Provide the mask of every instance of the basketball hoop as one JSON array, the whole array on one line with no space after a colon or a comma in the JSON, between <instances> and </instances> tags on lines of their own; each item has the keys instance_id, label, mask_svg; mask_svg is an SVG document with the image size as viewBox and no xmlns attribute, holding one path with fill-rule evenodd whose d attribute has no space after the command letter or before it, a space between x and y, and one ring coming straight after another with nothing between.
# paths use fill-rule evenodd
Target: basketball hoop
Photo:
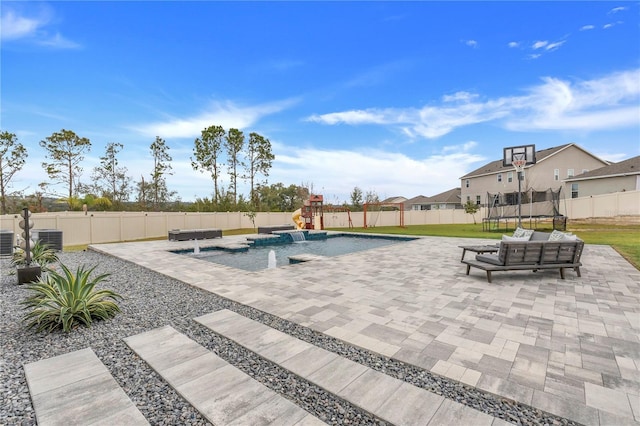
<instances>
[{"instance_id":1,"label":"basketball hoop","mask_svg":"<svg viewBox=\"0 0 640 426\"><path fill-rule=\"evenodd\" d=\"M517 172L522 172L527 161L526 160L526 155L523 153L514 153L512 159L511 164L513 165Z\"/></svg>"},{"instance_id":2,"label":"basketball hoop","mask_svg":"<svg viewBox=\"0 0 640 426\"><path fill-rule=\"evenodd\" d=\"M515 158L512 162L512 164L516 170L518 172L522 172L526 164L526 160L525 159L521 159L515 160Z\"/></svg>"}]
</instances>

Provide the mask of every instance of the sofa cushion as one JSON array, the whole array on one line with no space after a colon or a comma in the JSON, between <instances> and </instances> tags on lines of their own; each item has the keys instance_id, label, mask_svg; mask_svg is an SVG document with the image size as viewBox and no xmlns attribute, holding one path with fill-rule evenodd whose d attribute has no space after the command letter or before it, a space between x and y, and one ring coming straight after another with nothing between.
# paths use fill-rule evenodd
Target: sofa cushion
<instances>
[{"instance_id":1,"label":"sofa cushion","mask_svg":"<svg viewBox=\"0 0 640 426\"><path fill-rule=\"evenodd\" d=\"M534 231L530 239L530 241L546 241L549 239L550 233L542 232L538 231Z\"/></svg>"},{"instance_id":2,"label":"sofa cushion","mask_svg":"<svg viewBox=\"0 0 640 426\"><path fill-rule=\"evenodd\" d=\"M519 237L504 235L502 237L502 241L521 241L519 242L525 241L529 241L530 239L530 237L526 236L521 236Z\"/></svg>"},{"instance_id":3,"label":"sofa cushion","mask_svg":"<svg viewBox=\"0 0 640 426\"><path fill-rule=\"evenodd\" d=\"M503 264L500 260L499 256L495 254L479 254L477 255L476 256L476 260L496 265L503 265Z\"/></svg>"},{"instance_id":4,"label":"sofa cushion","mask_svg":"<svg viewBox=\"0 0 640 426\"><path fill-rule=\"evenodd\" d=\"M527 240L531 237L534 232L534 230L526 229L520 228L522 227L517 227L513 234L513 237L527 237Z\"/></svg>"}]
</instances>

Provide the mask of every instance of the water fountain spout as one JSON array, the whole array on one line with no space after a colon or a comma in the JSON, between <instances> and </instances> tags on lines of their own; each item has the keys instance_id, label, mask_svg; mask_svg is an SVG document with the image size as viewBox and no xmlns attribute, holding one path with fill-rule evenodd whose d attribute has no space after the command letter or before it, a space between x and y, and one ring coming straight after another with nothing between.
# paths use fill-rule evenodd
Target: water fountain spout
<instances>
[{"instance_id":1,"label":"water fountain spout","mask_svg":"<svg viewBox=\"0 0 640 426\"><path fill-rule=\"evenodd\" d=\"M270 250L268 256L268 269L271 269L276 268L277 264L276 255L274 250Z\"/></svg>"},{"instance_id":2,"label":"water fountain spout","mask_svg":"<svg viewBox=\"0 0 640 426\"><path fill-rule=\"evenodd\" d=\"M194 254L198 254L200 253L200 249L197 238L196 240L195 238L194 243Z\"/></svg>"}]
</instances>

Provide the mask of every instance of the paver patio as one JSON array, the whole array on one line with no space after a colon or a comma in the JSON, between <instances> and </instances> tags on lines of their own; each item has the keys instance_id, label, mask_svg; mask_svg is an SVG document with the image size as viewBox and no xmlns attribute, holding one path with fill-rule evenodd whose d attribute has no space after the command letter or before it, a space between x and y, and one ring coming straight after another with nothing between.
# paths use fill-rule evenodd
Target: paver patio
<instances>
[{"instance_id":1,"label":"paver patio","mask_svg":"<svg viewBox=\"0 0 640 426\"><path fill-rule=\"evenodd\" d=\"M570 270L562 281L557 271L515 271L496 274L491 285L480 272L466 276L458 245L492 242L472 239L425 237L417 240L339 257L255 272L246 272L171 253L167 250L193 247L191 242L160 241L95 245L93 249L116 256L233 300L311 328L349 343L420 367L430 371L501 396L586 424L640 424L640 273L609 246L585 245L581 279ZM243 237L224 237L230 244ZM207 241L199 241L200 248L207 247Z\"/></svg>"}]
</instances>

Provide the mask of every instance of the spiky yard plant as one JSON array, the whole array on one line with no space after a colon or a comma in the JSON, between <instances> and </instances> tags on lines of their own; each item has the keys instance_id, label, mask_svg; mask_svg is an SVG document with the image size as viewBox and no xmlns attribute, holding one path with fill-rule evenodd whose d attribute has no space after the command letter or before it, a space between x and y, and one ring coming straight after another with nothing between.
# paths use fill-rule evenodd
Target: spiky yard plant
<instances>
[{"instance_id":1,"label":"spiky yard plant","mask_svg":"<svg viewBox=\"0 0 640 426\"><path fill-rule=\"evenodd\" d=\"M33 293L26 300L22 302L26 309L31 309L23 318L29 329L35 328L37 332L44 331L49 332L61 327L66 333L79 325L84 324L89 327L94 319L109 319L116 315L121 310L115 302L123 297L113 291L105 289L96 290L95 285L110 275L104 274L89 278L96 266L87 270L82 266L78 267L75 273L71 272L67 266L61 264L62 274L51 270L46 277L25 287Z\"/></svg>"},{"instance_id":2,"label":"spiky yard plant","mask_svg":"<svg viewBox=\"0 0 640 426\"><path fill-rule=\"evenodd\" d=\"M31 260L39 265L44 270L48 271L47 265L58 261L58 257L56 251L47 244L37 240L31 248L32 255ZM15 267L26 265L26 251L19 249L14 252L12 259L12 265Z\"/></svg>"}]
</instances>

